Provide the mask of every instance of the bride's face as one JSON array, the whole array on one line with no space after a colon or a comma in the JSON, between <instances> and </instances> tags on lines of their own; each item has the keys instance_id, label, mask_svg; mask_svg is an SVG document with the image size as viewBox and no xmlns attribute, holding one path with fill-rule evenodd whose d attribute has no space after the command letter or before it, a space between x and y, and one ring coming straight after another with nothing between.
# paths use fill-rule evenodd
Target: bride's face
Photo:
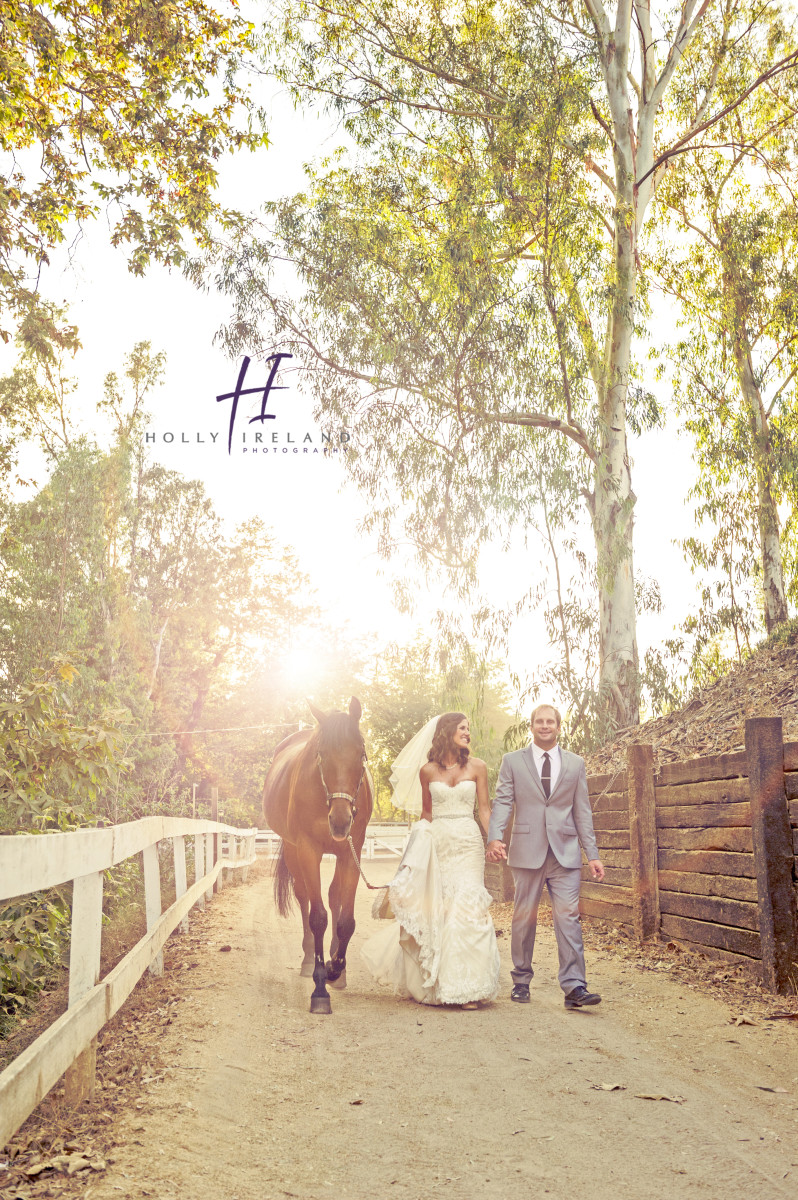
<instances>
[{"instance_id":1,"label":"bride's face","mask_svg":"<svg viewBox=\"0 0 798 1200\"><path fill-rule=\"evenodd\" d=\"M470 727L468 719L464 719L457 727L452 737L452 743L455 748L468 748L470 744Z\"/></svg>"}]
</instances>

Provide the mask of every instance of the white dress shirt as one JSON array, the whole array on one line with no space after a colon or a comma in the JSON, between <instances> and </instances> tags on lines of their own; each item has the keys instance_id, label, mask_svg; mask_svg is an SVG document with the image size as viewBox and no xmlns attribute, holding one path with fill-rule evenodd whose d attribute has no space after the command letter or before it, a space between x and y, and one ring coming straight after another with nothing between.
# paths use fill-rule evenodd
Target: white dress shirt
<instances>
[{"instance_id":1,"label":"white dress shirt","mask_svg":"<svg viewBox=\"0 0 798 1200\"><path fill-rule=\"evenodd\" d=\"M530 744L533 754L535 763L539 776L542 776L544 761L543 757L544 753L548 753L550 761L550 774L551 780L550 795L554 790L561 771L561 752L559 747L556 743L551 749L547 751L540 747L534 741Z\"/></svg>"}]
</instances>

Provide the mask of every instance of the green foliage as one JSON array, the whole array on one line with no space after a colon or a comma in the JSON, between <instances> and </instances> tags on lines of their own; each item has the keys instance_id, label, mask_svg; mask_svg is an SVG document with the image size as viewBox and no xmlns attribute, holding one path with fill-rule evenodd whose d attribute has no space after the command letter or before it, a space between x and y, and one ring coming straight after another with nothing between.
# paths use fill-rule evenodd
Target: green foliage
<instances>
[{"instance_id":1,"label":"green foliage","mask_svg":"<svg viewBox=\"0 0 798 1200\"><path fill-rule=\"evenodd\" d=\"M39 0L32 4L12 0L4 5L0 46L0 145L12 163L0 191L0 311L17 323L24 342L44 353L55 333L51 314L38 298L37 276L73 220L80 223L105 211L110 219L112 244L129 246L129 269L140 275L153 260L178 265L186 257L186 236L204 241L215 222L229 229L238 219L214 198L219 160L227 151L264 144L259 118L239 77L251 44L252 26L239 15L237 3L207 3L203 0L103 0ZM7 325L0 334L7 341L11 332Z\"/></svg>"},{"instance_id":2,"label":"green foliage","mask_svg":"<svg viewBox=\"0 0 798 1200\"><path fill-rule=\"evenodd\" d=\"M3 1033L3 1013L9 1014L22 1007L34 993L42 987L50 976L54 965L60 961L68 936L68 911L62 900L56 901L41 895L31 895L0 907L0 1037Z\"/></svg>"},{"instance_id":3,"label":"green foliage","mask_svg":"<svg viewBox=\"0 0 798 1200\"><path fill-rule=\"evenodd\" d=\"M122 733L118 723L119 713L101 712L92 724L79 725L66 710L67 688L77 675L74 666L58 656L49 671L36 670L30 684L19 689L17 699L0 704L0 827L3 833L52 829L67 830L93 821L100 790L114 783L128 765L121 751Z\"/></svg>"}]
</instances>

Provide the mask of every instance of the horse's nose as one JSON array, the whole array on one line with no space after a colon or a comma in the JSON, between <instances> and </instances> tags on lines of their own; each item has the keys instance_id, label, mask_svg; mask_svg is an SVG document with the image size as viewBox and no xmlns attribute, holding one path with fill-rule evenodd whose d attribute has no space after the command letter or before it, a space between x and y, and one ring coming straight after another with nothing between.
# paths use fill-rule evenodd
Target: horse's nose
<instances>
[{"instance_id":1,"label":"horse's nose","mask_svg":"<svg viewBox=\"0 0 798 1200\"><path fill-rule=\"evenodd\" d=\"M344 818L334 818L331 813L328 822L331 835L335 841L344 841L350 834L352 823L352 819L351 815Z\"/></svg>"}]
</instances>

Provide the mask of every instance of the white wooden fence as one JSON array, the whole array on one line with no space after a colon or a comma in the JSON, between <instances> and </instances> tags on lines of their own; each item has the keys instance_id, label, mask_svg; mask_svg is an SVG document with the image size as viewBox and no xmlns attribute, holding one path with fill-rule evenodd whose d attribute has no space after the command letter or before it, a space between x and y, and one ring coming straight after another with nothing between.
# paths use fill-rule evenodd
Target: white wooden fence
<instances>
[{"instance_id":1,"label":"white wooden fence","mask_svg":"<svg viewBox=\"0 0 798 1200\"><path fill-rule=\"evenodd\" d=\"M376 858L394 857L401 858L409 835L409 828L404 825L391 824L371 825L367 826L362 855L362 860L372 860ZM265 853L270 858L275 858L279 854L281 839L279 835L268 829L258 829L255 840L256 850ZM335 858L332 854L323 856L329 859Z\"/></svg>"},{"instance_id":2,"label":"white wooden fence","mask_svg":"<svg viewBox=\"0 0 798 1200\"><path fill-rule=\"evenodd\" d=\"M189 911L195 903L202 907L223 884L224 872L240 869L246 879L247 869L255 860L255 829L242 830L205 820L154 817L107 828L61 833L0 837L0 902L73 882L68 1009L0 1074L0 1149L66 1071L67 1100L74 1104L93 1090L97 1034L123 1004L147 969L158 976L163 970L163 945L179 924L187 932ZM100 982L103 871L140 852L143 859L147 932L132 950ZM158 843L168 838L173 846L176 901L162 914ZM187 885L185 837L194 838L195 883Z\"/></svg>"}]
</instances>

